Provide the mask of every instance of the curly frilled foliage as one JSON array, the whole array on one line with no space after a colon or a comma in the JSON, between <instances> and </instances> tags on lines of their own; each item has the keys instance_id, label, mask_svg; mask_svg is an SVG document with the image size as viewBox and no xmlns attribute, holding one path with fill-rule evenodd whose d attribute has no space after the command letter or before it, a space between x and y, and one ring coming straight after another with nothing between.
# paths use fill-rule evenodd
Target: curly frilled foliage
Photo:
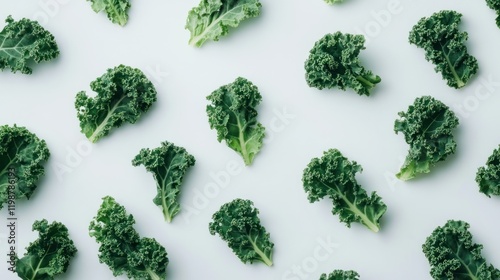
<instances>
[{"instance_id":1,"label":"curly frilled foliage","mask_svg":"<svg viewBox=\"0 0 500 280\"><path fill-rule=\"evenodd\" d=\"M257 261L262 262L269 266L272 266L272 252L274 245L270 240L270 235L262 225L258 216L259 212L253 205L253 202L249 200L237 199L223 205L212 217L213 221L209 225L209 230L212 235L218 234L228 245L243 263L252 263Z\"/></svg>"},{"instance_id":2,"label":"curly frilled foliage","mask_svg":"<svg viewBox=\"0 0 500 280\"><path fill-rule=\"evenodd\" d=\"M412 29L409 36L409 42L425 50L425 59L435 64L435 71L442 74L443 79L447 81L448 86L455 88L461 88L465 86L471 78L478 70L478 64L477 59L469 54L465 45L465 41L469 38L467 32L462 32L458 29L462 15L454 11L445 11L438 12L427 18L422 18Z\"/></svg>"},{"instance_id":3,"label":"curly frilled foliage","mask_svg":"<svg viewBox=\"0 0 500 280\"><path fill-rule=\"evenodd\" d=\"M350 161L342 155L340 151L336 149L331 149L323 153L323 157L312 159L304 171L302 179L305 191L308 195L308 199L312 203L320 200L327 196L331 198L333 202L333 208L332 213L339 216L340 221L345 223L349 228L352 222L357 222L361 223L374 232L380 231L380 220L388 208L374 191L369 197L366 191L358 184L355 177L356 173L362 171L362 167L354 161Z\"/></svg>"},{"instance_id":4,"label":"curly frilled foliage","mask_svg":"<svg viewBox=\"0 0 500 280\"><path fill-rule=\"evenodd\" d=\"M327 88L338 88L345 91L347 87L354 90L360 95L370 95L373 88L381 81L380 77L365 69L361 64L359 57L360 52L364 47L365 40L363 35L342 34L340 31L333 34L328 34L315 43L314 47L310 51L309 56L305 63L306 76L306 80L309 86L320 89Z\"/></svg>"},{"instance_id":5,"label":"curly frilled foliage","mask_svg":"<svg viewBox=\"0 0 500 280\"><path fill-rule=\"evenodd\" d=\"M416 99L406 112L399 112L400 119L395 121L394 129L396 133L402 132L405 136L405 140L410 146L408 154L404 163L396 177L402 180L409 180L420 174L429 173L431 169L437 163L444 160L450 155L454 153L457 145L454 139L453 131L460 124L458 119L450 108L438 100L430 96L423 96Z\"/></svg>"},{"instance_id":6,"label":"curly frilled foliage","mask_svg":"<svg viewBox=\"0 0 500 280\"><path fill-rule=\"evenodd\" d=\"M210 94L207 98L212 104L207 106L206 110L209 118L210 128L217 130L217 139L220 143L224 139L228 146L242 156L246 165L250 165L253 161L255 156L260 150L262 146L265 133L265 128L257 120L257 112L256 108L263 99L257 87L245 78L238 77L233 83L223 86Z\"/></svg>"}]
</instances>

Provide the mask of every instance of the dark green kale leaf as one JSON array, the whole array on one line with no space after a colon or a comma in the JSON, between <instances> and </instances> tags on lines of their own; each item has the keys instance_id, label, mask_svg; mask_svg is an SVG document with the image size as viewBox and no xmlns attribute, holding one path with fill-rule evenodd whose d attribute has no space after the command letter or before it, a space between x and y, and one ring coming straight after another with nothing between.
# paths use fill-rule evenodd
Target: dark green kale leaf
<instances>
[{"instance_id":1,"label":"dark green kale leaf","mask_svg":"<svg viewBox=\"0 0 500 280\"><path fill-rule=\"evenodd\" d=\"M496 280L500 279L500 271L487 263L481 252L483 246L478 244L473 243L471 234L468 230L470 225L463 221L456 221L450 220L442 227L436 228L423 244L423 251L428 260L431 267L430 273L433 279L440 280L453 280L457 279L464 280Z\"/></svg>"},{"instance_id":2,"label":"dark green kale leaf","mask_svg":"<svg viewBox=\"0 0 500 280\"><path fill-rule=\"evenodd\" d=\"M447 82L448 86L456 88L461 88L465 86L471 78L478 70L478 63L475 57L469 55L465 43L468 38L467 32L461 32L458 27L461 20L462 15L454 11L449 11L445 10L434 14L430 17L421 19L412 29L409 36L409 42L425 50L425 54L426 60L431 61L435 66L435 72L441 72L442 76Z\"/></svg>"},{"instance_id":3,"label":"dark green kale leaf","mask_svg":"<svg viewBox=\"0 0 500 280\"><path fill-rule=\"evenodd\" d=\"M380 220L388 208L382 201L380 197L374 191L369 198L366 191L357 183L355 177L356 173L362 171L362 167L354 161L350 161L342 155L340 151L336 149L331 149L323 153L323 157L312 159L304 171L302 181L309 200L312 203L318 201L328 195L333 200L333 208L332 212L334 215L338 214L341 222L344 222L349 228L352 222L357 222L361 223L374 232L380 231Z\"/></svg>"},{"instance_id":4,"label":"dark green kale leaf","mask_svg":"<svg viewBox=\"0 0 500 280\"><path fill-rule=\"evenodd\" d=\"M91 222L89 228L90 236L95 238L100 245L99 252L99 262L107 264L115 277L124 274L130 279L153 280L166 279L166 269L169 262L165 248L154 239L150 238L141 238L133 227L135 221L132 215L127 214L125 208L119 204L111 196L105 196L96 217Z\"/></svg>"},{"instance_id":5,"label":"dark green kale leaf","mask_svg":"<svg viewBox=\"0 0 500 280\"><path fill-rule=\"evenodd\" d=\"M94 143L110 133L112 129L120 127L124 123L135 123L139 120L143 113L146 113L157 99L157 93L151 81L138 69L132 68L128 66L120 65L112 69L108 69L106 73L94 81L90 85L91 89L97 93L97 96L93 98L88 96L84 91L79 92L76 97L75 106L77 110L77 116L80 122L81 131L90 141Z\"/></svg>"},{"instance_id":6,"label":"dark green kale leaf","mask_svg":"<svg viewBox=\"0 0 500 280\"><path fill-rule=\"evenodd\" d=\"M258 216L259 212L253 205L253 201L241 199L236 199L223 205L212 217L213 221L209 225L209 230L212 235L218 234L228 245L243 263L252 263L256 261L262 262L268 266L272 266L272 252L274 245L270 240L270 235L262 225Z\"/></svg>"},{"instance_id":7,"label":"dark green kale leaf","mask_svg":"<svg viewBox=\"0 0 500 280\"><path fill-rule=\"evenodd\" d=\"M162 207L163 213L166 221L171 222L173 218L180 210L179 198L180 188L184 177L188 169L195 164L195 158L187 152L184 148L175 146L174 144L167 142L163 142L160 147L152 150L148 149L142 149L138 155L133 159L132 163L135 167L141 164L145 166L147 171L152 172L157 184L157 196L152 201L157 205Z\"/></svg>"},{"instance_id":8,"label":"dark green kale leaf","mask_svg":"<svg viewBox=\"0 0 500 280\"><path fill-rule=\"evenodd\" d=\"M394 129L396 133L402 132L405 136L405 140L410 146L409 152L404 163L396 177L402 180L409 180L417 176L418 174L429 173L431 168L439 162L444 161L447 157L455 152L457 144L454 139L453 132L460 122L453 112L446 105L430 96L424 96L416 99L413 104L409 106L407 112L400 112L399 115L402 118L395 121Z\"/></svg>"},{"instance_id":9,"label":"dark green kale leaf","mask_svg":"<svg viewBox=\"0 0 500 280\"><path fill-rule=\"evenodd\" d=\"M336 87L342 90L346 90L346 88L350 88L354 90L360 95L365 95L369 96L373 88L381 81L380 77L365 69L361 64L359 58L360 51L364 48L364 44L365 40L363 35L342 34L340 31L333 34L328 34L315 43L314 47L310 51L309 56L305 63L306 76L306 80L309 86L321 89L326 88L330 89Z\"/></svg>"},{"instance_id":10,"label":"dark green kale leaf","mask_svg":"<svg viewBox=\"0 0 500 280\"><path fill-rule=\"evenodd\" d=\"M14 19L9 15L6 20L7 24L0 33L0 70L10 68L13 73L19 71L24 74L31 74L33 69L28 66L31 62L38 63L55 59L59 54L59 50L53 35L42 27L38 22L24 18L18 21L14 21Z\"/></svg>"},{"instance_id":11,"label":"dark green kale leaf","mask_svg":"<svg viewBox=\"0 0 500 280\"><path fill-rule=\"evenodd\" d=\"M50 156L49 150L45 141L40 139L34 134L25 128L21 127L4 125L0 127L0 209L10 200L15 200L23 198L29 199L37 187L37 183L45 173L44 169L44 165L48 160Z\"/></svg>"},{"instance_id":12,"label":"dark green kale leaf","mask_svg":"<svg viewBox=\"0 0 500 280\"><path fill-rule=\"evenodd\" d=\"M21 279L28 280L52 280L56 276L60 275L66 272L69 266L71 260L75 255L77 250L69 236L68 230L64 224L57 222L53 222L49 225L46 219L34 222L32 230L39 232L39 238L27 246L27 251L22 258L18 259L16 263L16 272Z\"/></svg>"}]
</instances>

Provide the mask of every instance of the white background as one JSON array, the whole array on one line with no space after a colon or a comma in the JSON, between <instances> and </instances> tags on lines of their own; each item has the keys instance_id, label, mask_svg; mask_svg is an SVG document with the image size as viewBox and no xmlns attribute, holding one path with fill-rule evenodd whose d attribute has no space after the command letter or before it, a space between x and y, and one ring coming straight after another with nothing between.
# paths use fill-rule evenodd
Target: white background
<instances>
[{"instance_id":1,"label":"white background","mask_svg":"<svg viewBox=\"0 0 500 280\"><path fill-rule=\"evenodd\" d=\"M44 218L64 222L79 250L67 273L58 279L114 279L108 267L97 260L98 244L88 234L89 221L95 216L103 196L111 195L135 217L137 231L143 236L153 237L166 247L170 260L167 279L314 279L335 269L353 269L361 274L361 279L430 279L428 262L420 249L426 237L449 219L461 219L470 223L475 242L485 245L483 254L489 262L500 268L499 212L500 198L488 198L479 192L474 180L477 169L500 143L499 96L500 31L495 24L495 13L482 1L347 0L342 5L330 7L321 0L263 0L262 16L246 22L218 42L209 42L200 49L188 46L189 32L183 28L188 11L198 4L197 0L133 1L128 24L123 28L111 23L104 14L95 14L84 0L20 1L0 0L0 18L37 18L56 38L62 54L57 60L35 66L33 75L12 74L8 70L0 73L0 124L25 126L48 143L51 153L45 176L30 201L19 201L16 210L18 221L18 253L23 254L26 246L38 236L30 227L35 220ZM158 89L158 101L138 123L121 127L92 146L80 132L74 104L76 92L89 89L89 83L110 68L120 64L141 68L151 79ZM301 185L302 172L310 160L330 148L339 148L346 157L361 164L365 171L356 177L368 192L377 191L389 207L378 234L357 223L349 229L331 214L332 203L329 199L310 205ZM461 121L456 133L457 153L426 175L406 183L394 179L408 148L403 136L394 134L393 124L398 112L406 110L415 98L424 95L432 95L454 109ZM216 132L210 129L205 111L207 95L220 86L233 81L238 76L246 77L258 86L263 96L258 119L267 128L266 142L251 167L244 167L241 158L224 144L216 142ZM365 32L369 41L360 58L364 65L383 78L370 97L358 96L354 91L320 90L307 87L303 65L313 44L324 35L338 30L353 33ZM469 32L468 49L479 60L480 72L461 90L450 89L424 58L424 51L408 43L408 32L419 19L442 9L453 9L464 14L461 28ZM275 244L273 266L242 264L219 237L210 235L207 228L213 214L222 204L238 197L251 199L260 210L260 217ZM188 173L181 192L181 213L170 225L164 222L161 209L151 202L156 192L153 176L142 167L133 167L130 160L144 147L155 148L165 139L183 147L196 157L196 164ZM0 228L2 262L0 279L17 279L6 271L6 226ZM240 172L225 177L229 184L217 183L212 174L224 177L228 163ZM335 243L337 247L329 252L321 247L322 241ZM0 216L0 224L8 223L4 208ZM293 272L293 266L302 271L301 277ZM48 10L44 2L52 3Z\"/></svg>"}]
</instances>

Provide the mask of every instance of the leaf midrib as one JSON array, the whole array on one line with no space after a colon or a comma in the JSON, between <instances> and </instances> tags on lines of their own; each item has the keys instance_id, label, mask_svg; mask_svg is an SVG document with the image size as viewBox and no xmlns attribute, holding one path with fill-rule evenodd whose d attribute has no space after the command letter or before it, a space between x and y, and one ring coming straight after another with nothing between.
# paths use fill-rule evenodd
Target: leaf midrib
<instances>
[{"instance_id":1,"label":"leaf midrib","mask_svg":"<svg viewBox=\"0 0 500 280\"><path fill-rule=\"evenodd\" d=\"M234 11L238 9L242 9L243 5L247 4L248 3L243 3L245 4L237 5L231 9L226 11L219 17L211 23L205 28L203 32L197 35L190 40L192 44L197 44L200 38L202 38L215 26L229 15L235 13L233 14L238 14Z\"/></svg>"},{"instance_id":2,"label":"leaf midrib","mask_svg":"<svg viewBox=\"0 0 500 280\"><path fill-rule=\"evenodd\" d=\"M12 58L19 58L15 56L14 56L5 50L15 50L21 57L22 53L17 49L21 49L26 47L27 46L18 47L25 38L27 38L27 36L23 36L17 43L15 46L11 47L3 47L7 38L7 37L4 36L3 40L0 46L0 52L2 52Z\"/></svg>"},{"instance_id":3,"label":"leaf midrib","mask_svg":"<svg viewBox=\"0 0 500 280\"><path fill-rule=\"evenodd\" d=\"M127 96L125 93L124 94L116 103L108 112L105 118L96 128L89 138L90 139L92 139L98 135L98 133L100 133L106 125L109 120L115 111L121 106L120 104Z\"/></svg>"},{"instance_id":4,"label":"leaf midrib","mask_svg":"<svg viewBox=\"0 0 500 280\"><path fill-rule=\"evenodd\" d=\"M348 206L350 210L357 214L365 223L366 226L373 230L373 229L378 228L376 224L369 220L367 215L359 210L355 205L350 202L340 189L337 183L333 182L333 184L337 190L341 198L345 201ZM324 181L319 180L321 184L328 188L332 188L331 187L323 182Z\"/></svg>"},{"instance_id":5,"label":"leaf midrib","mask_svg":"<svg viewBox=\"0 0 500 280\"><path fill-rule=\"evenodd\" d=\"M452 74L456 81L459 88L464 86L465 84L462 80L458 75L455 69L450 60L449 56L446 51L445 48L445 47L440 41L439 45L441 46L441 49L446 59L448 65L452 73Z\"/></svg>"}]
</instances>

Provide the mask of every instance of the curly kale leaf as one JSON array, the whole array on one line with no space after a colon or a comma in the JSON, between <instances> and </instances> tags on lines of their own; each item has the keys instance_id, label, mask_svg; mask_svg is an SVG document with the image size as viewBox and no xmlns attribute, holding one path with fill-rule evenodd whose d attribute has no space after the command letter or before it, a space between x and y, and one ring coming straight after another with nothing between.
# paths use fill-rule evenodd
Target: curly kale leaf
<instances>
[{"instance_id":1,"label":"curly kale leaf","mask_svg":"<svg viewBox=\"0 0 500 280\"><path fill-rule=\"evenodd\" d=\"M132 163L135 167L141 164L145 166L147 170L152 173L156 181L158 194L153 201L156 205L161 206L166 221L171 222L173 218L180 210L180 206L178 199L181 184L188 169L195 164L195 158L187 152L184 148L175 146L174 144L167 142L163 142L160 147L152 150L148 149L142 149L138 155L133 159Z\"/></svg>"},{"instance_id":2,"label":"curly kale leaf","mask_svg":"<svg viewBox=\"0 0 500 280\"><path fill-rule=\"evenodd\" d=\"M0 70L10 68L13 73L19 71L24 74L32 74L32 69L27 65L32 62L38 63L55 59L59 54L59 50L53 35L42 27L39 23L25 18L15 22L12 17L8 16L6 20L7 24L0 33Z\"/></svg>"},{"instance_id":3,"label":"curly kale leaf","mask_svg":"<svg viewBox=\"0 0 500 280\"><path fill-rule=\"evenodd\" d=\"M432 234L428 237L423 245L423 251L429 262L431 267L430 273L433 279L447 279L451 280L455 279L486 280L496 280L500 279L500 271L487 263L481 253L483 246L478 244L473 243L471 234L468 230L470 226L467 222L449 220L443 227L439 227L434 230Z\"/></svg>"},{"instance_id":4,"label":"curly kale leaf","mask_svg":"<svg viewBox=\"0 0 500 280\"><path fill-rule=\"evenodd\" d=\"M209 118L210 127L217 130L217 138L220 143L224 139L227 145L242 156L246 165L251 165L255 156L260 150L262 146L265 133L265 128L257 120L258 113L255 109L262 99L257 87L247 80L243 78L239 77L232 83L221 87L208 96L207 100L211 101L213 105L208 105L206 110Z\"/></svg>"},{"instance_id":5,"label":"curly kale leaf","mask_svg":"<svg viewBox=\"0 0 500 280\"><path fill-rule=\"evenodd\" d=\"M15 125L12 127L5 125L0 127L0 208L10 200L14 200L22 198L30 199L30 198L37 187L37 183L44 174L44 165L48 160L50 156L49 150L45 141L40 139L24 127L18 127Z\"/></svg>"},{"instance_id":6,"label":"curly kale leaf","mask_svg":"<svg viewBox=\"0 0 500 280\"><path fill-rule=\"evenodd\" d=\"M496 22L497 25L500 29L500 1L498 0L486 0L488 7L496 11L497 15Z\"/></svg>"},{"instance_id":7,"label":"curly kale leaf","mask_svg":"<svg viewBox=\"0 0 500 280\"><path fill-rule=\"evenodd\" d=\"M166 278L166 269L169 262L165 248L154 239L150 238L141 238L133 227L135 221L132 215L127 214L125 208L116 202L113 197L105 196L96 217L90 222L90 236L95 238L100 245L99 252L99 261L108 265L114 276L126 274L128 278L135 279L144 279L157 280Z\"/></svg>"},{"instance_id":8,"label":"curly kale leaf","mask_svg":"<svg viewBox=\"0 0 500 280\"><path fill-rule=\"evenodd\" d=\"M480 167L477 172L476 177L476 181L479 185L480 191L489 197L492 195L500 196L500 145L499 148L495 149L492 154L488 159L485 167Z\"/></svg>"},{"instance_id":9,"label":"curly kale leaf","mask_svg":"<svg viewBox=\"0 0 500 280\"><path fill-rule=\"evenodd\" d=\"M209 225L209 230L212 235L218 234L228 245L243 263L259 261L262 262L268 266L272 266L272 252L274 245L270 240L270 235L262 225L258 217L259 211L253 206L253 202L249 200L240 199L236 199L223 205L220 210L213 214L212 221Z\"/></svg>"},{"instance_id":10,"label":"curly kale leaf","mask_svg":"<svg viewBox=\"0 0 500 280\"><path fill-rule=\"evenodd\" d=\"M322 274L319 280L359 280L359 274L356 272L351 270L347 271L339 270L334 270L333 272L328 275L326 274Z\"/></svg>"},{"instance_id":11,"label":"curly kale leaf","mask_svg":"<svg viewBox=\"0 0 500 280\"><path fill-rule=\"evenodd\" d=\"M189 12L185 28L189 30L191 34L189 44L200 48L207 40L219 41L220 37L228 34L230 28L235 28L243 21L250 18L256 17L260 14L261 4L258 0L201 0L200 4Z\"/></svg>"},{"instance_id":12,"label":"curly kale leaf","mask_svg":"<svg viewBox=\"0 0 500 280\"><path fill-rule=\"evenodd\" d=\"M409 152L404 163L396 177L402 180L409 180L421 174L430 172L430 168L434 166L437 162L444 161L449 155L454 153L457 145L453 136L453 130L458 126L459 121L453 112L446 105L430 96L424 96L416 99L413 104L409 106L407 112L400 112L399 115L402 118L395 121L394 129L396 133L401 132L405 135L405 140L410 146Z\"/></svg>"},{"instance_id":13,"label":"curly kale leaf","mask_svg":"<svg viewBox=\"0 0 500 280\"><path fill-rule=\"evenodd\" d=\"M306 80L309 86L320 89L337 87L342 90L346 91L346 88L351 88L356 91L359 95L370 95L372 89L381 81L380 77L367 70L360 64L359 57L360 52L364 47L365 40L363 35L342 34L340 31L333 34L328 34L315 43L314 47L310 51L309 56L305 63L306 76Z\"/></svg>"},{"instance_id":14,"label":"curly kale leaf","mask_svg":"<svg viewBox=\"0 0 500 280\"><path fill-rule=\"evenodd\" d=\"M16 261L16 272L21 279L28 280L48 280L66 272L69 266L71 260L75 255L77 250L69 236L68 230L64 224L57 222L53 222L49 225L46 219L34 222L32 230L39 232L39 238L27 246L27 251L24 256Z\"/></svg>"},{"instance_id":15,"label":"curly kale leaf","mask_svg":"<svg viewBox=\"0 0 500 280\"><path fill-rule=\"evenodd\" d=\"M427 61L431 61L435 66L435 72L441 72L442 76L447 82L448 86L455 88L461 88L465 86L473 75L478 71L478 63L475 57L468 54L467 49L464 43L468 38L467 32L461 32L458 28L462 15L454 11L448 11L444 10L434 14L428 18L422 18L412 29L409 36L409 42L425 50L425 57Z\"/></svg>"},{"instance_id":16,"label":"curly kale leaf","mask_svg":"<svg viewBox=\"0 0 500 280\"><path fill-rule=\"evenodd\" d=\"M318 201L328 195L333 201L333 208L332 213L339 215L340 221L344 222L349 228L352 222L358 222L363 224L374 232L378 232L380 228L380 220L388 208L382 201L380 197L374 191L369 198L367 193L357 182L355 178L356 173L362 171L362 167L354 161L350 161L342 155L340 151L336 149L330 149L324 153L322 158L313 158L304 171L302 180L303 180L304 189L308 195L308 198L311 203Z\"/></svg>"},{"instance_id":17,"label":"curly kale leaf","mask_svg":"<svg viewBox=\"0 0 500 280\"><path fill-rule=\"evenodd\" d=\"M131 5L129 0L86 0L92 2L92 9L97 13L104 11L107 13L108 19L117 24L123 26L127 23L128 19L128 10L130 9Z\"/></svg>"},{"instance_id":18,"label":"curly kale leaf","mask_svg":"<svg viewBox=\"0 0 500 280\"><path fill-rule=\"evenodd\" d=\"M114 128L120 127L123 123L127 122L132 124L138 121L142 114L147 112L157 99L156 95L157 93L151 81L138 69L132 68L128 66L120 65L112 69L108 69L106 73L94 81L90 85L91 89L97 93L96 97L92 98L86 95L84 91L79 92L76 97L75 106L80 123L81 131L90 141L94 143L107 135Z\"/></svg>"}]
</instances>

